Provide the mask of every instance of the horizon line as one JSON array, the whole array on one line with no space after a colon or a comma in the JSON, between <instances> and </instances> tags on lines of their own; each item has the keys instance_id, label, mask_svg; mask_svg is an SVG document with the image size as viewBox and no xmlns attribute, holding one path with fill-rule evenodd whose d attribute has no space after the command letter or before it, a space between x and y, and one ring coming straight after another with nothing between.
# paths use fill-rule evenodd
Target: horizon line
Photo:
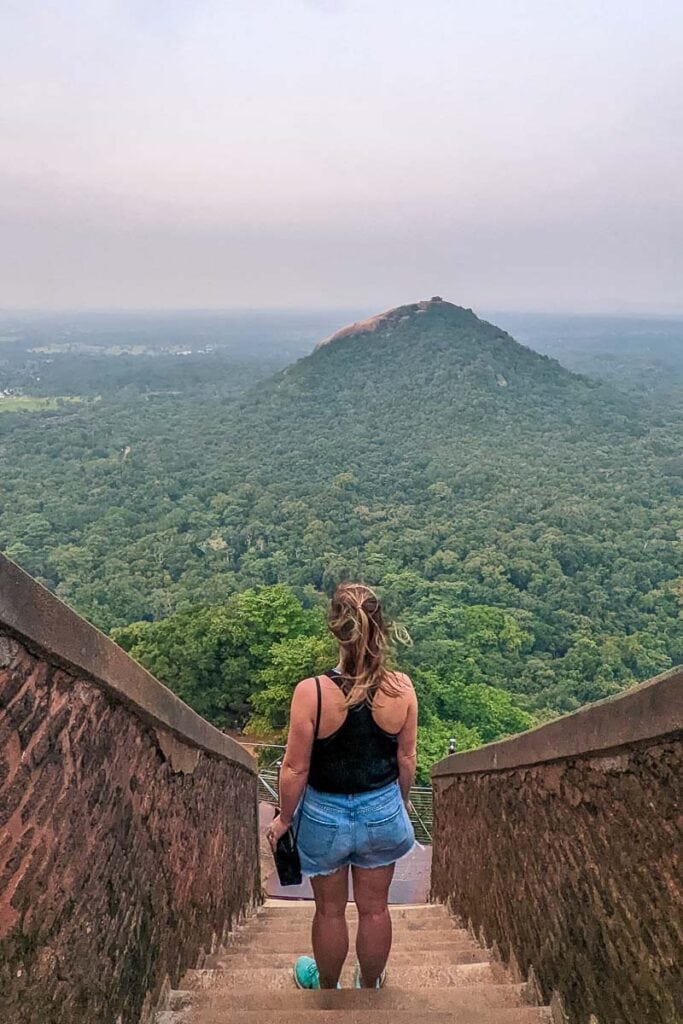
<instances>
[{"instance_id":1,"label":"horizon line","mask_svg":"<svg viewBox=\"0 0 683 1024\"><path fill-rule=\"evenodd\" d=\"M61 307L19 306L0 306L0 317L24 315L40 316L79 315L237 315L328 314L339 313L366 314L377 308L359 304L334 304L323 306L251 306L247 305L221 306L68 306ZM533 307L519 308L509 307L463 306L459 303L451 303L476 312L478 308L484 316L499 315L524 315L544 317L567 317L585 318L606 317L620 319L683 319L683 308L668 310L605 308L591 310L553 309ZM411 303L399 303L406 306Z\"/></svg>"}]
</instances>

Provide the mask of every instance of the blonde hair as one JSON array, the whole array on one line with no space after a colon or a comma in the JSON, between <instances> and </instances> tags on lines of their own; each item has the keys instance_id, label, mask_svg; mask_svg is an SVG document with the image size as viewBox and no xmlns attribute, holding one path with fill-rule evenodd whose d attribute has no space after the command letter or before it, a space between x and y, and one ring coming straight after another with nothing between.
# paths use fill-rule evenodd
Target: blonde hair
<instances>
[{"instance_id":1,"label":"blonde hair","mask_svg":"<svg viewBox=\"0 0 683 1024\"><path fill-rule=\"evenodd\" d=\"M402 689L394 673L387 669L386 664L389 646L388 628L384 618L381 602L374 592L367 586L357 583L343 583L338 586L332 598L328 616L328 626L340 645L340 662L341 674L345 682L346 706L352 707L364 704L371 706L378 690L389 696L398 696Z\"/></svg>"}]
</instances>

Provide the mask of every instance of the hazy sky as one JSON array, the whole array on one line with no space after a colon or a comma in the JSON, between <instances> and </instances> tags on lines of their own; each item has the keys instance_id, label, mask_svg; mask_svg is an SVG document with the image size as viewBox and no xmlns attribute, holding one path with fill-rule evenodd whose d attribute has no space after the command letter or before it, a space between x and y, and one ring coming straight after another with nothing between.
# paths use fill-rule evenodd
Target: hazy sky
<instances>
[{"instance_id":1,"label":"hazy sky","mask_svg":"<svg viewBox=\"0 0 683 1024\"><path fill-rule=\"evenodd\" d=\"M7 307L189 307L358 305L377 309L437 294L464 305L518 309L683 312L683 2L677 0L164 0L0 0L0 305Z\"/></svg>"}]
</instances>

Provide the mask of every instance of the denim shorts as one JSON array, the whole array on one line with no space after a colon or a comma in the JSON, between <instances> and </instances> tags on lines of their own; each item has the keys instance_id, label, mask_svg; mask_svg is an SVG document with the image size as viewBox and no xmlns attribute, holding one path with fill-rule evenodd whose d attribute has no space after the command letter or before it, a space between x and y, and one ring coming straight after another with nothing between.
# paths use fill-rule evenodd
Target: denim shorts
<instances>
[{"instance_id":1,"label":"denim shorts","mask_svg":"<svg viewBox=\"0 0 683 1024\"><path fill-rule=\"evenodd\" d=\"M307 876L328 875L347 865L363 868L373 868L392 864L411 850L415 842L414 831L403 802L397 781L378 790L350 795L319 792L309 786L297 812L299 827L297 842L303 874Z\"/></svg>"}]
</instances>

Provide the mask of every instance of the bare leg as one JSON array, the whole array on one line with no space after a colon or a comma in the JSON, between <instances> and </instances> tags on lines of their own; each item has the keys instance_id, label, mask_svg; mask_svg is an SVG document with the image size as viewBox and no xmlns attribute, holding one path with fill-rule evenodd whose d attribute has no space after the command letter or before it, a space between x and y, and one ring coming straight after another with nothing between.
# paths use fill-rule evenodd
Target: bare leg
<instances>
[{"instance_id":1,"label":"bare leg","mask_svg":"<svg viewBox=\"0 0 683 1024\"><path fill-rule=\"evenodd\" d=\"M316 908L312 929L312 943L315 960L319 971L321 988L336 988L349 947L348 929L346 919L346 908L348 897L348 865L330 875L313 877L311 883L315 898Z\"/></svg>"},{"instance_id":2,"label":"bare leg","mask_svg":"<svg viewBox=\"0 0 683 1024\"><path fill-rule=\"evenodd\" d=\"M390 952L392 940L392 926L388 906L388 893L396 865L392 864L384 867L368 869L352 867L354 895L359 917L356 948L360 969L362 987L374 988L384 969Z\"/></svg>"}]
</instances>

